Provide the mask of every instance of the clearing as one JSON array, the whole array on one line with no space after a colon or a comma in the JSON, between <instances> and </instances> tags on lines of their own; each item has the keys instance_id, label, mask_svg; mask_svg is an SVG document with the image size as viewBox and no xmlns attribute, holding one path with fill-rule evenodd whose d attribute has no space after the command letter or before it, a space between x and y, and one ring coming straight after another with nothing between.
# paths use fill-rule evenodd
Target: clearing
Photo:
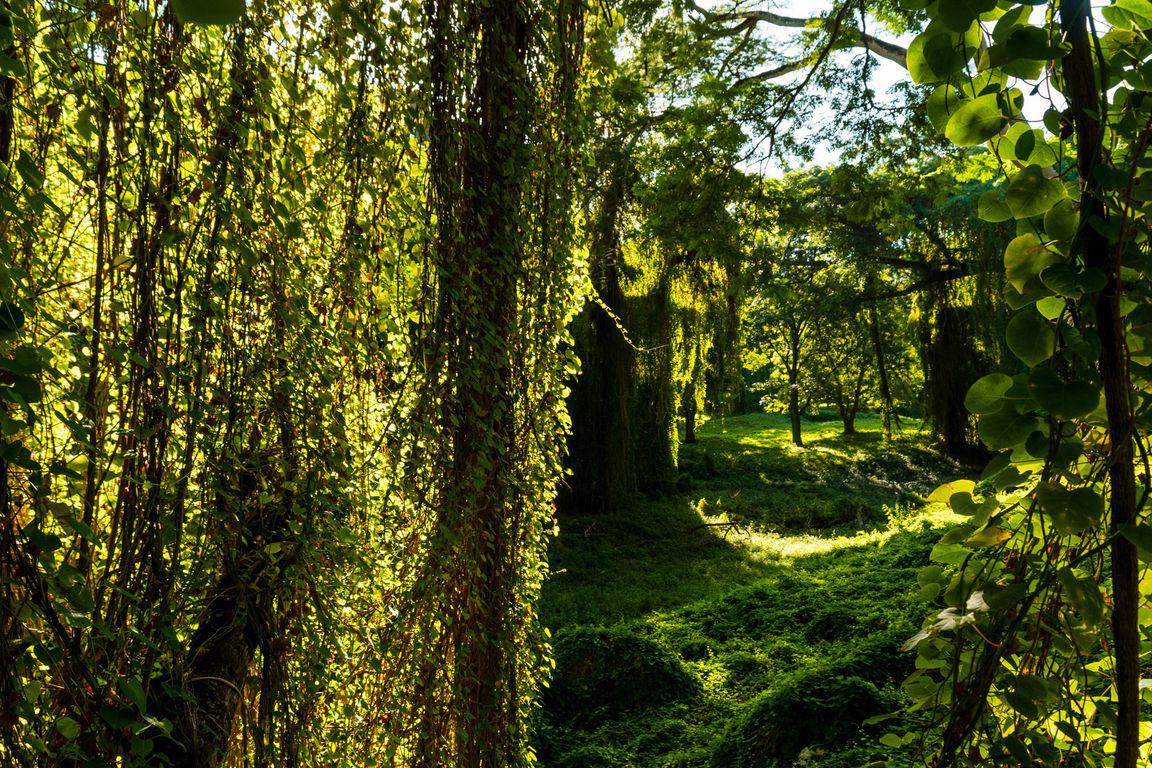
<instances>
[{"instance_id":1,"label":"clearing","mask_svg":"<svg viewBox=\"0 0 1152 768\"><path fill-rule=\"evenodd\" d=\"M539 757L548 768L771 768L800 765L816 768L853 768L901 757L877 741L886 726L864 722L900 709L900 682L912 671L913 658L898 647L918 629L929 606L916 599L916 574L948 520L948 513L926 507L924 499L937 485L964 475L965 469L927 448L923 435L906 428L891 444L882 441L878 417L860 417L855 435L843 435L838 421L805 423L805 448L791 446L786 418L766 413L711 420L699 430L699 443L683 446L678 491L611 514L565 517L550 555L554 572L545 589L541 615L553 634L557 667L536 729Z\"/></svg>"}]
</instances>

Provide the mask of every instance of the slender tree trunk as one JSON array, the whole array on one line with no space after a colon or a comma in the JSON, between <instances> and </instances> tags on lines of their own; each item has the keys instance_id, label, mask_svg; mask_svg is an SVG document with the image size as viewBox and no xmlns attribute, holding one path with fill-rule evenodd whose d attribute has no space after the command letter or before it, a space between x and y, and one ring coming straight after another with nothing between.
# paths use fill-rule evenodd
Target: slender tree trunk
<instances>
[{"instance_id":1,"label":"slender tree trunk","mask_svg":"<svg viewBox=\"0 0 1152 768\"><path fill-rule=\"evenodd\" d=\"M799 399L798 376L794 371L790 371L789 380L789 399L788 403L791 428L792 443L798 447L803 447L803 442L801 424Z\"/></svg>"},{"instance_id":2,"label":"slender tree trunk","mask_svg":"<svg viewBox=\"0 0 1152 768\"><path fill-rule=\"evenodd\" d=\"M13 714L0 716L0 737L6 745L11 745L11 756L23 766L32 766L31 758L26 753L19 735L19 720L15 715L17 704L23 696L17 662L19 652L16 645L19 640L20 623L9 609L0 613L0 711ZM6 608L17 604L13 588L16 576L14 550L17 542L16 533L18 526L9 486L9 465L5 459L0 458L0 603ZM8 74L0 78L0 159L6 166L10 165L14 132L15 92L15 79ZM8 237L11 220L6 213L0 220L0 236ZM18 56L14 42L3 51L11 60ZM7 197L7 192L0 190L0 196ZM9 8L10 3L4 2L4 8Z\"/></svg>"},{"instance_id":3,"label":"slender tree trunk","mask_svg":"<svg viewBox=\"0 0 1152 768\"><path fill-rule=\"evenodd\" d=\"M878 374L884 437L888 441L892 440L894 410L878 314L874 303L869 309L869 325L877 367Z\"/></svg>"},{"instance_id":4,"label":"slender tree trunk","mask_svg":"<svg viewBox=\"0 0 1152 768\"><path fill-rule=\"evenodd\" d=\"M698 388L697 383L702 377L702 357L700 351L700 345L696 343L693 367L682 394L682 413L685 419L685 443L696 443L696 424L698 412L697 399Z\"/></svg>"},{"instance_id":5,"label":"slender tree trunk","mask_svg":"<svg viewBox=\"0 0 1152 768\"><path fill-rule=\"evenodd\" d=\"M696 392L695 381L689 381L686 385L682 397L682 408L685 421L685 443L690 444L697 442L696 433L696 419L697 415Z\"/></svg>"},{"instance_id":6,"label":"slender tree trunk","mask_svg":"<svg viewBox=\"0 0 1152 768\"><path fill-rule=\"evenodd\" d=\"M844 434L851 435L856 434L855 424L855 420L860 408L866 369L863 365L860 368L853 386L850 398L846 398L843 412Z\"/></svg>"},{"instance_id":7,"label":"slender tree trunk","mask_svg":"<svg viewBox=\"0 0 1152 768\"><path fill-rule=\"evenodd\" d=\"M1109 466L1110 526L1114 536L1111 548L1113 595L1112 625L1116 691L1118 704L1115 768L1136 768L1139 750L1140 700L1139 565L1135 546L1117 531L1134 520L1137 510L1133 447L1133 416L1119 278L1119 252L1089 221L1106 216L1095 171L1101 160L1103 141L1100 117L1102 105L1097 87L1088 22L1090 7L1087 0L1061 0L1059 11L1062 28L1072 48L1064 59L1063 71L1075 127L1079 176L1083 185L1081 223L1077 244L1087 267L1102 270L1108 281L1096 300L1096 323L1101 345L1099 367L1105 397L1111 453Z\"/></svg>"}]
</instances>

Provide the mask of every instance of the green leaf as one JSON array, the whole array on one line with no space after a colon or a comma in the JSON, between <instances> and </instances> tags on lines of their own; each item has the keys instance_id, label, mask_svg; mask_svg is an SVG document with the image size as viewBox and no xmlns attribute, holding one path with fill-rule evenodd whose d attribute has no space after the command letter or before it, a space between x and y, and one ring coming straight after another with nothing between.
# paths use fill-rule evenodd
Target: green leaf
<instances>
[{"instance_id":1,"label":"green leaf","mask_svg":"<svg viewBox=\"0 0 1152 768\"><path fill-rule=\"evenodd\" d=\"M1050 358L1055 352L1055 331L1050 323L1042 318L1037 312L1025 309L1014 315L1006 327L1006 338L1009 349L1028 366L1033 367Z\"/></svg>"},{"instance_id":2,"label":"green leaf","mask_svg":"<svg viewBox=\"0 0 1152 768\"><path fill-rule=\"evenodd\" d=\"M1106 284L1106 278L1101 270L1093 268L1080 271L1071 265L1063 264L1057 264L1047 268L1041 273L1040 278L1045 287L1057 294L1073 299L1079 298L1086 293L1094 293L1103 289Z\"/></svg>"},{"instance_id":3,"label":"green leaf","mask_svg":"<svg viewBox=\"0 0 1152 768\"><path fill-rule=\"evenodd\" d=\"M902 738L898 735L894 733L886 733L879 739L881 745L892 748L898 748L902 746L903 742Z\"/></svg>"},{"instance_id":4,"label":"green leaf","mask_svg":"<svg viewBox=\"0 0 1152 768\"><path fill-rule=\"evenodd\" d=\"M144 713L147 709L145 692L140 681L134 678L124 678L119 683L119 687L121 691L125 696L135 707L138 712Z\"/></svg>"},{"instance_id":5,"label":"green leaf","mask_svg":"<svg viewBox=\"0 0 1152 768\"><path fill-rule=\"evenodd\" d=\"M928 565L920 568L917 573L917 581L920 586L932 583L940 583L945 581L945 575L943 570L940 566L934 565Z\"/></svg>"},{"instance_id":6,"label":"green leaf","mask_svg":"<svg viewBox=\"0 0 1152 768\"><path fill-rule=\"evenodd\" d=\"M34 347L25 345L14 350L11 358L0 358L0 370L22 376L29 376L37 374L43 369L43 365Z\"/></svg>"},{"instance_id":7,"label":"green leaf","mask_svg":"<svg viewBox=\"0 0 1152 768\"><path fill-rule=\"evenodd\" d=\"M1004 201L1001 193L997 190L991 190L981 195L978 202L978 215L981 220L993 223L998 223L1007 221L1013 218L1012 212Z\"/></svg>"},{"instance_id":8,"label":"green leaf","mask_svg":"<svg viewBox=\"0 0 1152 768\"><path fill-rule=\"evenodd\" d=\"M26 76L26 68L22 62L0 53L0 74L17 78Z\"/></svg>"},{"instance_id":9,"label":"green leaf","mask_svg":"<svg viewBox=\"0 0 1152 768\"><path fill-rule=\"evenodd\" d=\"M1046 233L1051 240L1068 241L1074 239L1079 227L1079 211L1075 202L1066 199L1059 202L1046 212L1044 218L1044 228Z\"/></svg>"},{"instance_id":10,"label":"green leaf","mask_svg":"<svg viewBox=\"0 0 1152 768\"><path fill-rule=\"evenodd\" d=\"M1090 488L1078 488L1070 490L1053 482L1044 482L1037 485L1036 498L1042 510L1049 516L1058 532L1063 535L1078 534L1097 526L1103 517L1104 509L1104 502L1102 497Z\"/></svg>"},{"instance_id":11,"label":"green leaf","mask_svg":"<svg viewBox=\"0 0 1152 768\"><path fill-rule=\"evenodd\" d=\"M1102 14L1107 21L1114 26L1136 29L1147 29L1152 28L1152 3L1147 0L1115 0L1111 5L1102 9Z\"/></svg>"},{"instance_id":12,"label":"green leaf","mask_svg":"<svg viewBox=\"0 0 1152 768\"><path fill-rule=\"evenodd\" d=\"M27 404L39 402L42 395L40 384L37 380L28 376L19 375L14 377L9 390L0 390L0 394L8 399Z\"/></svg>"},{"instance_id":13,"label":"green leaf","mask_svg":"<svg viewBox=\"0 0 1152 768\"><path fill-rule=\"evenodd\" d=\"M966 540L966 545L973 548L980 548L994 546L1004 542L1012 536L1011 532L1002 528L995 526L991 526L978 531Z\"/></svg>"},{"instance_id":14,"label":"green leaf","mask_svg":"<svg viewBox=\"0 0 1152 768\"><path fill-rule=\"evenodd\" d=\"M59 537L54 534L44 532L34 520L22 529L22 533L29 543L44 552L53 552L61 547L61 541Z\"/></svg>"},{"instance_id":15,"label":"green leaf","mask_svg":"<svg viewBox=\"0 0 1152 768\"><path fill-rule=\"evenodd\" d=\"M1098 586L1093 580L1079 577L1068 567L1063 567L1058 573L1058 578L1069 601L1080 614L1086 623L1090 625L1097 625L1102 621L1104 614L1104 604Z\"/></svg>"},{"instance_id":16,"label":"green leaf","mask_svg":"<svg viewBox=\"0 0 1152 768\"><path fill-rule=\"evenodd\" d=\"M937 87L928 97L925 103L926 113L931 124L940 132L944 133L950 117L954 114L963 102L957 95L955 90L949 83Z\"/></svg>"},{"instance_id":17,"label":"green leaf","mask_svg":"<svg viewBox=\"0 0 1152 768\"><path fill-rule=\"evenodd\" d=\"M961 70L979 45L981 35L979 26L975 23L964 33L952 31L938 21L933 21L927 27L909 46L907 53L907 66L913 81L919 84L941 81Z\"/></svg>"},{"instance_id":18,"label":"green leaf","mask_svg":"<svg viewBox=\"0 0 1152 768\"><path fill-rule=\"evenodd\" d=\"M1017 237L1010 242L1005 251L1004 262L1008 281L1018 292L1023 293L1028 282L1033 278L1038 276L1058 259L1058 255L1052 251L1034 234L1029 233Z\"/></svg>"},{"instance_id":19,"label":"green leaf","mask_svg":"<svg viewBox=\"0 0 1152 768\"><path fill-rule=\"evenodd\" d=\"M1145 523L1127 524L1120 528L1121 534L1135 545L1138 551L1139 557L1146 562L1152 562L1152 527Z\"/></svg>"},{"instance_id":20,"label":"green leaf","mask_svg":"<svg viewBox=\"0 0 1152 768\"><path fill-rule=\"evenodd\" d=\"M65 716L58 719L55 724L56 730L65 738L69 740L74 740L80 735L81 729L79 724L76 720Z\"/></svg>"},{"instance_id":21,"label":"green leaf","mask_svg":"<svg viewBox=\"0 0 1152 768\"><path fill-rule=\"evenodd\" d=\"M1066 306L1066 300L1055 296L1048 296L1036 302L1037 311L1046 319L1051 320L1057 319L1063 312Z\"/></svg>"},{"instance_id":22,"label":"green leaf","mask_svg":"<svg viewBox=\"0 0 1152 768\"><path fill-rule=\"evenodd\" d=\"M0 303L0 336L7 337L12 335L19 331L23 326L25 318L23 313L17 305L11 302L5 301Z\"/></svg>"},{"instance_id":23,"label":"green leaf","mask_svg":"<svg viewBox=\"0 0 1152 768\"><path fill-rule=\"evenodd\" d=\"M965 407L972 413L977 415L997 412L1004 405L1004 395L1013 384L1012 378L1002 373L994 373L985 376L976 381L969 389L965 398Z\"/></svg>"},{"instance_id":24,"label":"green leaf","mask_svg":"<svg viewBox=\"0 0 1152 768\"><path fill-rule=\"evenodd\" d=\"M962 104L949 118L944 135L957 146L973 146L986 142L1000 132L1007 121L1002 113L998 95L990 94L975 98Z\"/></svg>"},{"instance_id":25,"label":"green leaf","mask_svg":"<svg viewBox=\"0 0 1152 768\"><path fill-rule=\"evenodd\" d=\"M1064 383L1054 372L1047 368L1032 370L1028 386L1030 393L1040 405L1053 416L1060 419L1073 419L1085 416L1094 411L1099 404L1100 392L1096 386L1081 380Z\"/></svg>"},{"instance_id":26,"label":"green leaf","mask_svg":"<svg viewBox=\"0 0 1152 768\"><path fill-rule=\"evenodd\" d=\"M1006 407L994 413L984 414L979 417L978 430L981 438L988 447L994 450L1011 448L1025 442L1032 432L1036 430L1041 422L1032 415L1017 413L1014 408Z\"/></svg>"},{"instance_id":27,"label":"green leaf","mask_svg":"<svg viewBox=\"0 0 1152 768\"><path fill-rule=\"evenodd\" d=\"M245 11L245 0L172 0L172 7L177 17L184 23L193 23L211 25L226 25L234 23L239 20Z\"/></svg>"},{"instance_id":28,"label":"green leaf","mask_svg":"<svg viewBox=\"0 0 1152 768\"><path fill-rule=\"evenodd\" d=\"M1066 197L1066 191L1058 179L1046 177L1043 170L1039 165L1031 164L1013 176L1008 183L1006 195L1006 202L1016 218L1021 219L1043 214Z\"/></svg>"},{"instance_id":29,"label":"green leaf","mask_svg":"<svg viewBox=\"0 0 1152 768\"><path fill-rule=\"evenodd\" d=\"M935 489L927 498L928 503L943 503L948 502L952 495L956 493L973 491L975 487L975 483L970 480L962 479L943 484Z\"/></svg>"},{"instance_id":30,"label":"green leaf","mask_svg":"<svg viewBox=\"0 0 1152 768\"><path fill-rule=\"evenodd\" d=\"M946 0L938 5L936 16L945 27L957 32L965 32L980 15L993 9L996 5L996 0Z\"/></svg>"},{"instance_id":31,"label":"green leaf","mask_svg":"<svg viewBox=\"0 0 1152 768\"><path fill-rule=\"evenodd\" d=\"M114 707L107 705L103 705L100 709L100 716L112 727L116 729L121 729L129 727L137 720L131 710Z\"/></svg>"}]
</instances>

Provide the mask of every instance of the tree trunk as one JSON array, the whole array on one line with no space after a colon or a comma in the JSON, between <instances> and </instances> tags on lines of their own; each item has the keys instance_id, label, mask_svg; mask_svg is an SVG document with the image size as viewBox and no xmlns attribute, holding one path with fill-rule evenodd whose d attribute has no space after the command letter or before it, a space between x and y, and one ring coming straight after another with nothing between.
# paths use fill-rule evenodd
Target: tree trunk
<instances>
[{"instance_id":1,"label":"tree trunk","mask_svg":"<svg viewBox=\"0 0 1152 768\"><path fill-rule=\"evenodd\" d=\"M856 435L855 420L860 408L866 371L865 367L861 365L850 397L846 401L846 405L842 412L844 425L844 434L849 435Z\"/></svg>"},{"instance_id":2,"label":"tree trunk","mask_svg":"<svg viewBox=\"0 0 1152 768\"><path fill-rule=\"evenodd\" d=\"M572 427L568 440L567 466L572 473L568 483L562 487L558 502L564 511L570 513L601 512L616 508L632 496L636 486L630 417L634 396L635 354L617 323L626 319L625 300L620 281L620 255L616 230L618 213L624 189L621 169L614 168L595 215L589 252L589 268L593 286L600 303L588 302L573 326L575 346L581 362L580 373L573 382L568 404Z\"/></svg>"},{"instance_id":3,"label":"tree trunk","mask_svg":"<svg viewBox=\"0 0 1152 768\"><path fill-rule=\"evenodd\" d=\"M953 304L949 286L935 286L927 293L921 323L921 355L924 368L926 399L926 413L940 447L948 455L959 460L972 460L986 456L986 451L978 441L974 421L963 404L968 388L986 369L973 344L974 330L967 315Z\"/></svg>"},{"instance_id":4,"label":"tree trunk","mask_svg":"<svg viewBox=\"0 0 1152 768\"><path fill-rule=\"evenodd\" d=\"M633 410L633 423L635 427L635 443L633 447L638 483L645 491L661 492L674 479L677 463L677 432L676 428L677 400L673 379L672 358L672 277L670 269L664 264L656 286L644 300L648 303L650 323L646 329L654 341L652 350L646 353L646 359L638 372L639 378Z\"/></svg>"},{"instance_id":5,"label":"tree trunk","mask_svg":"<svg viewBox=\"0 0 1152 768\"><path fill-rule=\"evenodd\" d=\"M788 403L791 428L792 443L798 447L802 447L803 443L801 425L801 419L799 399L799 391L795 374L790 374L789 391L789 399Z\"/></svg>"},{"instance_id":6,"label":"tree trunk","mask_svg":"<svg viewBox=\"0 0 1152 768\"><path fill-rule=\"evenodd\" d=\"M682 410L685 421L685 443L690 444L697 442L696 433L696 419L697 415L696 388L694 381L689 381L686 385L682 397Z\"/></svg>"},{"instance_id":7,"label":"tree trunk","mask_svg":"<svg viewBox=\"0 0 1152 768\"><path fill-rule=\"evenodd\" d=\"M440 531L429 558L432 571L426 579L441 591L446 619L437 652L441 654L417 686L433 691L441 678L447 684L440 701L428 702L415 756L415 765L496 768L521 765L522 738L520 714L523 704L521 658L513 638L524 611L516 569L529 536L525 490L518 476L519 382L515 380L513 356L522 333L518 309L527 248L524 204L529 171L528 134L537 91L529 79L528 54L538 37L528 7L519 0L493 0L477 4L452 0L433 0L430 9L432 132L428 156L437 226L432 265L438 275L437 302L431 333L444 374L430 374L427 395L451 439L438 443L432 461L445 463L435 503ZM466 23L476 40L474 54L458 40L460 23Z\"/></svg>"},{"instance_id":8,"label":"tree trunk","mask_svg":"<svg viewBox=\"0 0 1152 768\"><path fill-rule=\"evenodd\" d=\"M1082 183L1081 226L1077 242L1087 267L1102 270L1108 281L1096 300L1096 325L1100 340L1099 372L1103 383L1111 449L1108 468L1110 505L1111 561L1113 592L1112 629L1118 707L1115 762L1116 768L1136 768L1140 741L1140 700L1139 565L1135 546L1117 531L1134 521L1137 510L1133 446L1134 420L1126 352L1125 328L1121 308L1122 289L1119 280L1119 255L1105 236L1089 223L1095 218L1106 219L1096 170L1103 154L1103 138L1099 119L1101 104L1094 71L1092 43L1088 29L1089 3L1085 0L1061 0L1059 9L1062 28L1071 47L1063 62L1070 109L1074 119L1079 174Z\"/></svg>"},{"instance_id":9,"label":"tree trunk","mask_svg":"<svg viewBox=\"0 0 1152 768\"><path fill-rule=\"evenodd\" d=\"M894 409L884 351L882 336L877 311L874 304L869 307L869 325L877 366L878 374L884 437L885 441L891 441L893 433L893 425Z\"/></svg>"}]
</instances>

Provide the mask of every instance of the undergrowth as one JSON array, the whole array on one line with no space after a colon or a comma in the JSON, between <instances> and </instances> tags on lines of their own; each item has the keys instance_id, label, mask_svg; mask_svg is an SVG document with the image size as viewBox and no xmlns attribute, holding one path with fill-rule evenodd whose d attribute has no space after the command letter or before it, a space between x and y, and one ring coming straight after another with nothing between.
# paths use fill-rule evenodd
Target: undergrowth
<instances>
[{"instance_id":1,"label":"undergrowth","mask_svg":"<svg viewBox=\"0 0 1152 768\"><path fill-rule=\"evenodd\" d=\"M961 476L965 470L928 449L921 435L907 432L888 445L880 439L878 419L862 416L857 436L843 436L835 423L807 424L804 449L790 446L786 419L759 414L712 421L699 430L699 443L682 447L680 490L664 498L641 501L616 513L565 518L551 552L553 574L546 585L542 607L544 622L553 630L556 671L536 722L535 741L540 760L547 768L859 768L870 764L905 765L905 757L878 744L886 724L871 722L901 709L900 683L912 670L913 658L897 649L919 626L926 607L915 599L916 574L941 532L945 514L925 509L924 498L937 484Z\"/></svg>"}]
</instances>

